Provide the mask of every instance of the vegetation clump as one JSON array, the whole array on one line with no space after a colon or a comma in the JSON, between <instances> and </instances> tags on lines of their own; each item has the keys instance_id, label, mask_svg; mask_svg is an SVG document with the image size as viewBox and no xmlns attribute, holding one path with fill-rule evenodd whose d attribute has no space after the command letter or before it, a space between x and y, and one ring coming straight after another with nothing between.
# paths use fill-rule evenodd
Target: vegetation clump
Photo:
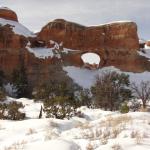
<instances>
[{"instance_id":1,"label":"vegetation clump","mask_svg":"<svg viewBox=\"0 0 150 150\"><path fill-rule=\"evenodd\" d=\"M100 76L97 77L95 85L91 88L91 89L93 96L94 104L96 108L104 108L105 110L109 110L113 111L114 110L118 110L122 103L129 100L132 96L132 95L131 91L129 87L130 85L129 76L123 73L120 73L122 74L112 71L114 72L105 72Z\"/></svg>"}]
</instances>

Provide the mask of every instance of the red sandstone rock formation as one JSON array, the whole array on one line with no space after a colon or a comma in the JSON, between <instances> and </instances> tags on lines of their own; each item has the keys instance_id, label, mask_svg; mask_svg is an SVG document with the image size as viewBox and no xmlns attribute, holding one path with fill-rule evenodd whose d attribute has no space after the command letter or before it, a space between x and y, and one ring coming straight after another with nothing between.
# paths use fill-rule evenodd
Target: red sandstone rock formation
<instances>
[{"instance_id":1,"label":"red sandstone rock formation","mask_svg":"<svg viewBox=\"0 0 150 150\"><path fill-rule=\"evenodd\" d=\"M109 66L115 66L123 70L128 71L133 71L138 72L148 70L150 70L150 66L149 61L142 57L138 55L137 51L139 48L139 42L137 32L137 27L135 23L131 22L120 22L97 26L87 27L60 19L58 19L49 23L39 32L35 38L30 37L30 38L15 34L9 26L10 25L0 26L0 68L9 76L13 70L17 68L20 62L20 58L23 58L26 66L29 79L33 85L35 83L39 80L44 79L49 75L48 70L49 65L54 62L59 60L55 57L46 59L41 59L36 57L26 49L27 42L30 41L31 43L31 47L44 47L46 46L51 47L55 46L50 42L50 40L54 41L58 43L63 43L63 46L61 46L61 50L64 48L62 47L81 51L75 51L71 53L64 55L61 59L64 63L70 65L83 66L83 62L81 58L81 55L86 52L94 52L100 55L101 59L100 67ZM5 9L4 10L0 9L0 18L11 19L9 20L18 21L16 14L13 11Z\"/></svg>"},{"instance_id":2,"label":"red sandstone rock formation","mask_svg":"<svg viewBox=\"0 0 150 150\"><path fill-rule=\"evenodd\" d=\"M42 28L41 32L38 33L37 38L46 42L47 46L49 46L49 41L51 40L55 41L59 43L63 42L64 47L76 50L80 50L81 54L76 54L72 56L65 56L64 61L66 61L70 62L74 65L81 65L82 63L80 56L84 52L95 52L100 55L102 61L101 62L100 66L103 66L114 65L122 69L127 70L130 68L136 70L135 65L134 63L137 58L137 50L139 50L139 41L137 33L137 25L133 22L118 22L106 24L104 25L87 27L71 22L61 19L57 19L53 21L52 21ZM128 61L127 65L131 65L129 66L125 66L126 58Z\"/></svg>"},{"instance_id":3,"label":"red sandstone rock formation","mask_svg":"<svg viewBox=\"0 0 150 150\"><path fill-rule=\"evenodd\" d=\"M124 22L112 23L104 25L87 27L61 19L57 19L52 22L48 23L45 27L43 27L41 31L38 35L38 38L47 42L47 43L51 40L53 40L59 43L63 41L64 47L66 47L72 49L74 49L86 51L99 51L107 49L111 51L114 50L131 51L135 51L139 49L139 44L137 32L137 27L135 23L131 22Z\"/></svg>"},{"instance_id":4,"label":"red sandstone rock formation","mask_svg":"<svg viewBox=\"0 0 150 150\"><path fill-rule=\"evenodd\" d=\"M15 12L5 7L0 7L0 18L7 19L8 20L17 21L18 23L18 19L17 16Z\"/></svg>"}]
</instances>

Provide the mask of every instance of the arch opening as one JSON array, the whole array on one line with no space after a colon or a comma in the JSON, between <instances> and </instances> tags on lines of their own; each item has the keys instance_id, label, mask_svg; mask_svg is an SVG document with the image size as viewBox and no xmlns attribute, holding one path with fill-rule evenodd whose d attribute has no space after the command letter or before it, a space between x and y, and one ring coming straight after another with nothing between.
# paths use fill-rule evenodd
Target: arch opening
<instances>
[{"instance_id":1,"label":"arch opening","mask_svg":"<svg viewBox=\"0 0 150 150\"><path fill-rule=\"evenodd\" d=\"M92 69L97 69L99 66L101 59L99 55L95 53L89 52L83 54L82 53L81 58L83 62L85 67Z\"/></svg>"}]
</instances>

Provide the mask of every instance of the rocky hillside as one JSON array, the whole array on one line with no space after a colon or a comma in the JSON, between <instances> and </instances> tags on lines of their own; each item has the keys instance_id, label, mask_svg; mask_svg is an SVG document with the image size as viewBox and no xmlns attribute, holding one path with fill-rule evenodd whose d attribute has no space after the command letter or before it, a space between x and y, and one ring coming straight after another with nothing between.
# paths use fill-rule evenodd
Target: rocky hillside
<instances>
[{"instance_id":1,"label":"rocky hillside","mask_svg":"<svg viewBox=\"0 0 150 150\"><path fill-rule=\"evenodd\" d=\"M49 23L42 28L40 32L35 35L25 27L18 22L18 18L15 12L7 8L3 7L0 10L0 70L3 70L8 77L10 76L13 70L17 68L23 59L27 70L28 77L32 84L33 83L42 78L45 80L48 74L48 69L49 65L57 61L61 62L65 65L70 65L82 67L84 64L81 58L81 55L87 52L92 52L97 54L100 56L101 60L99 67L114 66L122 70L126 71L137 72L141 72L146 70L150 70L150 63L147 58L143 57L138 54L139 46L139 39L137 33L137 27L136 23L127 21L128 22L116 22L103 25L87 27L76 23L71 22L61 19L57 19Z\"/></svg>"}]
</instances>

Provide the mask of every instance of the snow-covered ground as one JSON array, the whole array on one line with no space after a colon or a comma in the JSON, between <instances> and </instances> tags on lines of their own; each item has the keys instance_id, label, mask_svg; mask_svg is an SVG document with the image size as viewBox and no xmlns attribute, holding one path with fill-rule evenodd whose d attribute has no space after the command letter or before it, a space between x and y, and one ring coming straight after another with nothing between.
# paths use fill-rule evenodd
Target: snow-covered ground
<instances>
[{"instance_id":1,"label":"snow-covered ground","mask_svg":"<svg viewBox=\"0 0 150 150\"><path fill-rule=\"evenodd\" d=\"M8 98L8 101L17 101L22 102L26 106L22 111L26 112L28 119L21 121L16 121L0 120L0 150L35 150L51 150L91 150L90 147L96 150L119 150L112 147L120 147L124 150L150 150L150 113L144 112L131 112L127 114L121 114L117 112L104 111L100 109L89 109L85 107L78 108L83 114L83 118L74 117L69 120L61 120L50 118L49 119L44 117L42 119L38 119L38 117L42 103L36 103L32 100L26 99L25 98L19 99Z\"/></svg>"},{"instance_id":2,"label":"snow-covered ground","mask_svg":"<svg viewBox=\"0 0 150 150\"><path fill-rule=\"evenodd\" d=\"M118 69L112 66L110 67L105 67L101 69L95 70L91 70L84 68L77 67L73 66L66 66L68 67L63 67L63 69L67 72L68 76L70 76L74 81L75 82L81 86L85 88L90 88L95 82L96 76L100 75L101 74L106 71L115 71L120 73L122 72ZM140 73L124 72L122 73L125 73L129 75L129 78L131 82L136 82L137 84L141 82L141 81L145 81L150 80L150 72L145 71L145 72Z\"/></svg>"},{"instance_id":3,"label":"snow-covered ground","mask_svg":"<svg viewBox=\"0 0 150 150\"><path fill-rule=\"evenodd\" d=\"M31 32L31 31L21 24L15 21L8 20L1 18L0 19L0 25L2 25L3 26L8 24L9 25L12 27L14 33L20 35L22 35L26 37L34 37L35 36L34 33Z\"/></svg>"}]
</instances>

